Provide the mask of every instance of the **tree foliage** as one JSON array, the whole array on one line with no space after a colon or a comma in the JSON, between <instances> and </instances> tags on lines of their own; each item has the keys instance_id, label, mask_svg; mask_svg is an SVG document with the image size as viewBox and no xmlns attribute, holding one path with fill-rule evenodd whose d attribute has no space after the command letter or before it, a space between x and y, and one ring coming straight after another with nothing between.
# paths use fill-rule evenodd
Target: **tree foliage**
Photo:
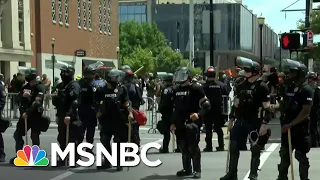
<instances>
[{"instance_id":1,"label":"tree foliage","mask_svg":"<svg viewBox=\"0 0 320 180\"><path fill-rule=\"evenodd\" d=\"M142 75L148 72L151 72L154 68L154 63L155 59L153 56L151 51L147 49L142 49L142 48L138 46L127 56L123 57L123 62L131 67L133 71L134 71L138 70L142 65L143 67L143 69L137 74L142 74Z\"/></svg>"},{"instance_id":2,"label":"tree foliage","mask_svg":"<svg viewBox=\"0 0 320 180\"><path fill-rule=\"evenodd\" d=\"M142 66L145 68L139 72L141 73L152 72L169 72L173 73L179 66L187 66L189 61L185 61L180 53L173 50L170 46L167 40L161 31L157 27L155 23L151 24L147 23L138 23L133 21L129 21L120 24L120 56L122 63L131 66L135 71ZM194 72L200 72L198 69L196 70L191 70Z\"/></svg>"}]
</instances>

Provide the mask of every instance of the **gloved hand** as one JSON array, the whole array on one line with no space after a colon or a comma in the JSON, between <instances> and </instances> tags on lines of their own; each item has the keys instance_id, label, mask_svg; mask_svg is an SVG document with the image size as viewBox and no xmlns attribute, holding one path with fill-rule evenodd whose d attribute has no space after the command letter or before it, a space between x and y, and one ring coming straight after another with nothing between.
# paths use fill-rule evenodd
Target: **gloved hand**
<instances>
[{"instance_id":1,"label":"gloved hand","mask_svg":"<svg viewBox=\"0 0 320 180\"><path fill-rule=\"evenodd\" d=\"M74 121L73 120L72 124L78 126L76 127L80 127L82 125L82 121L78 120Z\"/></svg>"}]
</instances>

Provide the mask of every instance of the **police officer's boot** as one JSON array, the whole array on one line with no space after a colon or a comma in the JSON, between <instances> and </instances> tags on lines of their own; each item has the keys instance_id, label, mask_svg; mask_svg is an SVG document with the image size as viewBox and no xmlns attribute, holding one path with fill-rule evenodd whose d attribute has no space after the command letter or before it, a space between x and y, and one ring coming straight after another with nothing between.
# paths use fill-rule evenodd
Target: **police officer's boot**
<instances>
[{"instance_id":1,"label":"police officer's boot","mask_svg":"<svg viewBox=\"0 0 320 180\"><path fill-rule=\"evenodd\" d=\"M230 151L230 157L229 166L229 170L227 174L223 177L220 178L220 180L238 180L237 174L237 170L239 157L239 153Z\"/></svg>"},{"instance_id":2,"label":"police officer's boot","mask_svg":"<svg viewBox=\"0 0 320 180\"><path fill-rule=\"evenodd\" d=\"M168 148L160 148L159 151L161 153L169 153L169 152Z\"/></svg>"},{"instance_id":3,"label":"police officer's boot","mask_svg":"<svg viewBox=\"0 0 320 180\"><path fill-rule=\"evenodd\" d=\"M17 130L14 132L13 138L14 136L15 142L15 149L16 151L14 152L18 152L18 151L23 149L24 141L22 137L23 136L19 134ZM14 164L14 159L17 157L14 157L10 159L9 164Z\"/></svg>"},{"instance_id":4,"label":"police officer's boot","mask_svg":"<svg viewBox=\"0 0 320 180\"><path fill-rule=\"evenodd\" d=\"M299 170L300 180L309 180L308 175L309 167L310 167L309 163L301 163L300 161L299 166Z\"/></svg>"},{"instance_id":5,"label":"police officer's boot","mask_svg":"<svg viewBox=\"0 0 320 180\"><path fill-rule=\"evenodd\" d=\"M257 180L258 178L258 169L260 162L260 147L256 145L255 145L251 147L251 151L252 155L251 156L250 173L248 178L251 180Z\"/></svg>"},{"instance_id":6,"label":"police officer's boot","mask_svg":"<svg viewBox=\"0 0 320 180\"><path fill-rule=\"evenodd\" d=\"M5 157L6 155L3 148L1 148L0 151L0 163L3 162L5 162Z\"/></svg>"},{"instance_id":7,"label":"police officer's boot","mask_svg":"<svg viewBox=\"0 0 320 180\"><path fill-rule=\"evenodd\" d=\"M192 152L193 156L192 154L192 158L193 170L194 170L193 174L193 178L196 179L200 179L201 177L201 153L199 147L195 150L195 153Z\"/></svg>"},{"instance_id":8,"label":"police officer's boot","mask_svg":"<svg viewBox=\"0 0 320 180\"><path fill-rule=\"evenodd\" d=\"M176 174L176 176L181 177L185 176L189 176L192 175L191 159L192 158L184 154L182 156L183 170L178 171Z\"/></svg>"},{"instance_id":9,"label":"police officer's boot","mask_svg":"<svg viewBox=\"0 0 320 180\"><path fill-rule=\"evenodd\" d=\"M284 165L280 163L279 165L278 163L278 168L279 174L277 180L288 180L288 170L289 166Z\"/></svg>"},{"instance_id":10,"label":"police officer's boot","mask_svg":"<svg viewBox=\"0 0 320 180\"><path fill-rule=\"evenodd\" d=\"M109 161L104 158L102 160L102 165L101 166L97 166L97 170L103 170L112 168L112 166Z\"/></svg>"}]
</instances>

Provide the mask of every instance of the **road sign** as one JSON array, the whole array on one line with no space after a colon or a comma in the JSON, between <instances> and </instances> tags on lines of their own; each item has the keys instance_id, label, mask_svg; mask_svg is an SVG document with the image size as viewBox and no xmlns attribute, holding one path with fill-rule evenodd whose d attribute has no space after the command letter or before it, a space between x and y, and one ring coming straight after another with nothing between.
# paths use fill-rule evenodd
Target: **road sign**
<instances>
[{"instance_id":1,"label":"road sign","mask_svg":"<svg viewBox=\"0 0 320 180\"><path fill-rule=\"evenodd\" d=\"M312 31L313 30L308 30L307 33L307 47L310 49L314 48L313 47L313 35L314 35Z\"/></svg>"},{"instance_id":2,"label":"road sign","mask_svg":"<svg viewBox=\"0 0 320 180\"><path fill-rule=\"evenodd\" d=\"M85 57L86 55L86 51L81 49L75 51L75 56L78 57Z\"/></svg>"},{"instance_id":3,"label":"road sign","mask_svg":"<svg viewBox=\"0 0 320 180\"><path fill-rule=\"evenodd\" d=\"M281 45L282 49L289 50L295 50L300 48L300 34L298 33L283 33L281 36Z\"/></svg>"}]
</instances>

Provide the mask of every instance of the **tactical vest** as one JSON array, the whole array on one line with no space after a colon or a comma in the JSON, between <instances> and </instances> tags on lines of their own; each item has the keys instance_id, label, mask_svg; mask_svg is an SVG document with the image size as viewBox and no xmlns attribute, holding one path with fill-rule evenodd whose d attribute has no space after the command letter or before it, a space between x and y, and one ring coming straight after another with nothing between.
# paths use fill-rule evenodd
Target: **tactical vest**
<instances>
[{"instance_id":1,"label":"tactical vest","mask_svg":"<svg viewBox=\"0 0 320 180\"><path fill-rule=\"evenodd\" d=\"M237 97L239 99L239 103L238 106L241 110L240 115L240 117L250 120L248 119L254 119L261 118L262 108L263 107L257 107L257 105L254 98L257 88L260 84L263 81L259 80L258 80L249 87L246 88L241 90Z\"/></svg>"},{"instance_id":2,"label":"tactical vest","mask_svg":"<svg viewBox=\"0 0 320 180\"><path fill-rule=\"evenodd\" d=\"M173 105L173 99L172 94L173 96L173 91L172 87L166 87L168 88L164 88L161 94L161 98L160 100L159 107L158 109L161 114L168 114L168 115L172 113Z\"/></svg>"},{"instance_id":3,"label":"tactical vest","mask_svg":"<svg viewBox=\"0 0 320 180\"><path fill-rule=\"evenodd\" d=\"M206 95L210 102L211 106L211 112L219 113L221 112L222 102L222 93L221 86L215 82L207 82L207 83L203 85L203 89Z\"/></svg>"},{"instance_id":4,"label":"tactical vest","mask_svg":"<svg viewBox=\"0 0 320 180\"><path fill-rule=\"evenodd\" d=\"M115 117L119 115L120 115L120 113L124 111L123 105L120 98L120 95L123 94L123 88L122 86L118 86L118 87L114 89L108 88L107 89L105 93L103 103L104 103L104 107L103 112L109 116L110 115Z\"/></svg>"},{"instance_id":5,"label":"tactical vest","mask_svg":"<svg viewBox=\"0 0 320 180\"><path fill-rule=\"evenodd\" d=\"M72 105L73 102L72 101L70 98L69 85L70 87L73 83L77 83L76 81L72 81L65 85L59 85L57 96L54 96L52 100L54 106L56 106L57 110L57 116L60 117L64 117L69 109Z\"/></svg>"}]
</instances>

